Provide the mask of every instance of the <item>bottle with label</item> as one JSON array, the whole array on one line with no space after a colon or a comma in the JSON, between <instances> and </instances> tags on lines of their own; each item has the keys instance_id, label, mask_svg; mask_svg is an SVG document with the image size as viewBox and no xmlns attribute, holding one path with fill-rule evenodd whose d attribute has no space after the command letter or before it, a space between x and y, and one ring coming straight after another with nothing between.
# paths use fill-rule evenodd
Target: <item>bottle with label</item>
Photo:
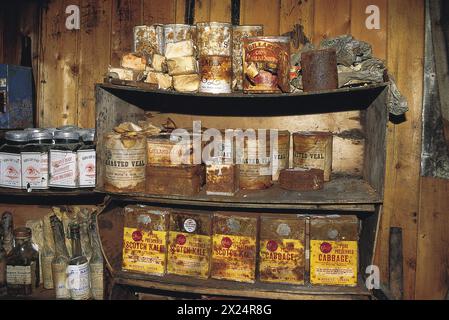
<instances>
[{"instance_id":1,"label":"bottle with label","mask_svg":"<svg viewBox=\"0 0 449 320\"><path fill-rule=\"evenodd\" d=\"M77 151L80 147L79 138L79 134L75 131L56 131L54 135L55 144L51 146L49 154L49 187L70 188L78 188Z\"/></svg>"},{"instance_id":2,"label":"bottle with label","mask_svg":"<svg viewBox=\"0 0 449 320\"><path fill-rule=\"evenodd\" d=\"M52 275L54 287L55 289L56 299L70 299L70 293L67 287L67 269L69 261L69 255L65 243L65 239L64 228L62 223L60 219L55 215L50 217L51 225L53 231L53 235L55 246L55 255L51 265Z\"/></svg>"},{"instance_id":3,"label":"bottle with label","mask_svg":"<svg viewBox=\"0 0 449 320\"><path fill-rule=\"evenodd\" d=\"M3 248L4 249L7 256L12 252L14 244L13 228L13 218L12 213L8 212L4 212L2 215L0 226L2 230L1 232L3 236L2 242Z\"/></svg>"},{"instance_id":4,"label":"bottle with label","mask_svg":"<svg viewBox=\"0 0 449 320\"><path fill-rule=\"evenodd\" d=\"M70 231L70 236L72 243L72 248L73 252L68 264L67 271L68 280L67 282L70 295L73 300L87 300L91 298L90 281L90 272L89 263L86 257L82 253L80 234L80 227L78 223L71 223L69 227Z\"/></svg>"},{"instance_id":5,"label":"bottle with label","mask_svg":"<svg viewBox=\"0 0 449 320\"><path fill-rule=\"evenodd\" d=\"M104 300L104 282L103 278L104 270L104 262L101 247L99 235L97 231L96 217L96 213L91 214L91 221L89 231L93 252L90 262L91 282L91 288L93 299L98 300Z\"/></svg>"},{"instance_id":6,"label":"bottle with label","mask_svg":"<svg viewBox=\"0 0 449 320\"><path fill-rule=\"evenodd\" d=\"M2 240L2 234L0 229L0 297L5 296L7 293L6 271L7 268L6 253L3 247Z\"/></svg>"},{"instance_id":7,"label":"bottle with label","mask_svg":"<svg viewBox=\"0 0 449 320\"><path fill-rule=\"evenodd\" d=\"M48 153L52 144L53 138L50 132L42 131L30 132L28 144L22 149L21 154L22 184L27 191L30 192L34 189L48 189Z\"/></svg>"},{"instance_id":8,"label":"bottle with label","mask_svg":"<svg viewBox=\"0 0 449 320\"><path fill-rule=\"evenodd\" d=\"M77 152L78 167L79 177L79 187L84 188L94 188L96 183L96 149L94 141L95 132L89 129L88 132L83 134L82 137L83 144Z\"/></svg>"},{"instance_id":9,"label":"bottle with label","mask_svg":"<svg viewBox=\"0 0 449 320\"><path fill-rule=\"evenodd\" d=\"M74 207L74 211L78 213L76 214L80 229L80 239L81 243L82 253L87 259L89 262L92 256L92 246L90 240L89 232L90 216L90 212L87 208L80 209L76 207Z\"/></svg>"},{"instance_id":10,"label":"bottle with label","mask_svg":"<svg viewBox=\"0 0 449 320\"><path fill-rule=\"evenodd\" d=\"M21 156L21 151L28 142L29 133L26 131L10 131L5 133L6 144L0 148L0 186L3 187L21 189L22 187L22 179Z\"/></svg>"},{"instance_id":11,"label":"bottle with label","mask_svg":"<svg viewBox=\"0 0 449 320\"><path fill-rule=\"evenodd\" d=\"M7 259L7 287L8 295L14 296L29 295L33 293L34 289L38 287L40 282L39 275L39 253L33 248L31 240L32 234L31 229L23 227L21 227L14 230L15 245L11 254Z\"/></svg>"},{"instance_id":12,"label":"bottle with label","mask_svg":"<svg viewBox=\"0 0 449 320\"><path fill-rule=\"evenodd\" d=\"M52 267L51 269L52 262L55 256L55 245L49 216L47 215L42 219L43 227L43 247L41 251L42 275L43 281L43 285L45 289L53 289L54 287L52 273Z\"/></svg>"}]
</instances>

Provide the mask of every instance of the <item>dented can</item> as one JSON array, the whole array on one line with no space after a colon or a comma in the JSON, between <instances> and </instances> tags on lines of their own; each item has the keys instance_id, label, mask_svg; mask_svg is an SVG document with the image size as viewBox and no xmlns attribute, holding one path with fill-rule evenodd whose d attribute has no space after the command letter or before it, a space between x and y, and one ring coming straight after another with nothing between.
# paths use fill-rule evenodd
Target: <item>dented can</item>
<instances>
[{"instance_id":1,"label":"dented can","mask_svg":"<svg viewBox=\"0 0 449 320\"><path fill-rule=\"evenodd\" d=\"M199 61L200 76L201 80L199 90L199 92L206 93L220 94L221 93L232 93L232 61L231 56L200 56Z\"/></svg>"},{"instance_id":2,"label":"dented can","mask_svg":"<svg viewBox=\"0 0 449 320\"><path fill-rule=\"evenodd\" d=\"M204 279L210 278L210 264L212 241L211 237L212 233L212 216L207 212L175 211L170 214L170 226L168 246L167 270L168 274L172 274L184 276L189 276Z\"/></svg>"},{"instance_id":3,"label":"dented can","mask_svg":"<svg viewBox=\"0 0 449 320\"><path fill-rule=\"evenodd\" d=\"M197 23L197 42L198 46L199 56L223 56L232 57L232 25L228 23L214 22L204 22L202 23Z\"/></svg>"},{"instance_id":4,"label":"dented can","mask_svg":"<svg viewBox=\"0 0 449 320\"><path fill-rule=\"evenodd\" d=\"M215 279L231 280L231 281L255 283L257 227L258 218L254 216L242 216L242 214L224 213L219 212L214 214L213 223L213 235L211 277Z\"/></svg>"},{"instance_id":5,"label":"dented can","mask_svg":"<svg viewBox=\"0 0 449 320\"><path fill-rule=\"evenodd\" d=\"M250 37L263 36L263 25L244 25L240 26L233 26L233 64L233 91L243 91L243 69L242 65L243 59L243 38Z\"/></svg>"},{"instance_id":6,"label":"dented can","mask_svg":"<svg viewBox=\"0 0 449 320\"><path fill-rule=\"evenodd\" d=\"M164 42L166 46L169 43L173 43L188 40L192 40L196 43L196 26L185 24L164 24Z\"/></svg>"},{"instance_id":7,"label":"dented can","mask_svg":"<svg viewBox=\"0 0 449 320\"><path fill-rule=\"evenodd\" d=\"M332 164L333 142L333 137L332 133L326 132L299 132L294 134L293 135L293 164L294 168L313 169L319 169L324 171L324 181L327 182L331 180Z\"/></svg>"},{"instance_id":8,"label":"dented can","mask_svg":"<svg viewBox=\"0 0 449 320\"><path fill-rule=\"evenodd\" d=\"M289 73L290 69L290 37L250 37L243 39L243 90L247 93L277 93L281 92L290 93Z\"/></svg>"},{"instance_id":9,"label":"dented can","mask_svg":"<svg viewBox=\"0 0 449 320\"><path fill-rule=\"evenodd\" d=\"M144 25L140 26L135 26L133 29L133 52L140 53L149 56L156 54L164 55L165 46L164 43L164 26L161 24L153 24L155 25L148 26Z\"/></svg>"},{"instance_id":10,"label":"dented can","mask_svg":"<svg viewBox=\"0 0 449 320\"><path fill-rule=\"evenodd\" d=\"M259 254L260 258L259 269L259 277L262 282L291 284L298 285L304 284L305 264L305 218L288 215L278 215L274 216L261 216L260 245Z\"/></svg>"}]
</instances>

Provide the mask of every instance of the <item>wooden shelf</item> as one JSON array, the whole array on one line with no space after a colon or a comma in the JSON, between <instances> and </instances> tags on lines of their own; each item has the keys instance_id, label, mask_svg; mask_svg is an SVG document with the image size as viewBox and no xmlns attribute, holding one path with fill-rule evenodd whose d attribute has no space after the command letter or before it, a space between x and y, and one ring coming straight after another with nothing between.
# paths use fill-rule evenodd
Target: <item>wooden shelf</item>
<instances>
[{"instance_id":1,"label":"wooden shelf","mask_svg":"<svg viewBox=\"0 0 449 320\"><path fill-rule=\"evenodd\" d=\"M25 191L27 190L22 189L4 188L0 188L0 196L8 195L11 196L35 197L41 196L44 197L50 196L59 197L67 197L90 196L99 196L93 192L94 188L78 189L57 189L37 190L33 190L30 192Z\"/></svg>"},{"instance_id":2,"label":"wooden shelf","mask_svg":"<svg viewBox=\"0 0 449 320\"><path fill-rule=\"evenodd\" d=\"M0 297L0 300L55 300L55 291L52 289L44 289L42 286L38 288L30 295L28 296L10 296Z\"/></svg>"},{"instance_id":3,"label":"wooden shelf","mask_svg":"<svg viewBox=\"0 0 449 320\"><path fill-rule=\"evenodd\" d=\"M207 196L204 190L197 195L192 197L161 195L150 195L134 193L118 194L120 193L107 193L113 198L121 200L172 205L183 205L209 207L221 207L251 209L303 209L326 210L343 210L352 211L373 212L376 205L382 202L380 197L376 192L368 183L361 179L357 178L338 178L326 184L323 190L306 192L295 192L282 189L276 184L268 190L252 191L247 191L241 190L234 197L216 196ZM104 190L96 190L100 192L104 192Z\"/></svg>"}]
</instances>

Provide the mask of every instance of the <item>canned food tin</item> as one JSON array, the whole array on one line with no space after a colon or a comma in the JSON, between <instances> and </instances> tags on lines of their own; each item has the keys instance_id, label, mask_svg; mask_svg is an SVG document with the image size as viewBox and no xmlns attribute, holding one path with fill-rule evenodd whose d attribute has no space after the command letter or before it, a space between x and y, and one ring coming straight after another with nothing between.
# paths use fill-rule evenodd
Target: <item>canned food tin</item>
<instances>
[{"instance_id":1,"label":"canned food tin","mask_svg":"<svg viewBox=\"0 0 449 320\"><path fill-rule=\"evenodd\" d=\"M204 23L197 23L197 39L199 54L201 56L232 56L232 25L228 23L212 22L206 22Z\"/></svg>"},{"instance_id":2,"label":"canned food tin","mask_svg":"<svg viewBox=\"0 0 449 320\"><path fill-rule=\"evenodd\" d=\"M141 53L145 55L149 55L151 56L156 53L164 56L164 47L165 49L164 40L164 26L161 24L155 24L150 26L142 25L144 26L135 26L133 30L133 51L137 53Z\"/></svg>"},{"instance_id":3,"label":"canned food tin","mask_svg":"<svg viewBox=\"0 0 449 320\"><path fill-rule=\"evenodd\" d=\"M231 93L232 91L231 87L232 77L232 64L230 56L201 56L199 60L201 81L200 83L199 92L206 93L211 93L215 94L224 93Z\"/></svg>"},{"instance_id":4,"label":"canned food tin","mask_svg":"<svg viewBox=\"0 0 449 320\"><path fill-rule=\"evenodd\" d=\"M291 135L289 131L278 131L278 142L277 147L271 145L271 149L273 172L273 181L278 181L281 170L289 168L290 152L290 135Z\"/></svg>"},{"instance_id":5,"label":"canned food tin","mask_svg":"<svg viewBox=\"0 0 449 320\"><path fill-rule=\"evenodd\" d=\"M192 40L196 43L196 26L185 24L167 24L163 26L164 30L164 41L165 45L169 43L173 43L186 40Z\"/></svg>"},{"instance_id":6,"label":"canned food tin","mask_svg":"<svg viewBox=\"0 0 449 320\"><path fill-rule=\"evenodd\" d=\"M289 74L290 68L290 37L252 37L243 39L243 88L244 92L255 93L263 93L290 92Z\"/></svg>"},{"instance_id":7,"label":"canned food tin","mask_svg":"<svg viewBox=\"0 0 449 320\"><path fill-rule=\"evenodd\" d=\"M233 89L235 91L243 91L243 69L242 65L243 59L243 38L248 37L254 37L263 35L263 25L246 25L242 26L233 26Z\"/></svg>"}]
</instances>

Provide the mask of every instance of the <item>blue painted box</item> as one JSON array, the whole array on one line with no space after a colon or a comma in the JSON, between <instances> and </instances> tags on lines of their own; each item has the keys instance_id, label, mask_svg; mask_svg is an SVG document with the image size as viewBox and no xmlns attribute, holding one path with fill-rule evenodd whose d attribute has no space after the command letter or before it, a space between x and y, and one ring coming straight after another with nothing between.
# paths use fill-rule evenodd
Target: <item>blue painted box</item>
<instances>
[{"instance_id":1,"label":"blue painted box","mask_svg":"<svg viewBox=\"0 0 449 320\"><path fill-rule=\"evenodd\" d=\"M18 129L30 127L33 127L33 110L32 87L32 69L28 67L17 66L15 65L0 64L0 129Z\"/></svg>"}]
</instances>

